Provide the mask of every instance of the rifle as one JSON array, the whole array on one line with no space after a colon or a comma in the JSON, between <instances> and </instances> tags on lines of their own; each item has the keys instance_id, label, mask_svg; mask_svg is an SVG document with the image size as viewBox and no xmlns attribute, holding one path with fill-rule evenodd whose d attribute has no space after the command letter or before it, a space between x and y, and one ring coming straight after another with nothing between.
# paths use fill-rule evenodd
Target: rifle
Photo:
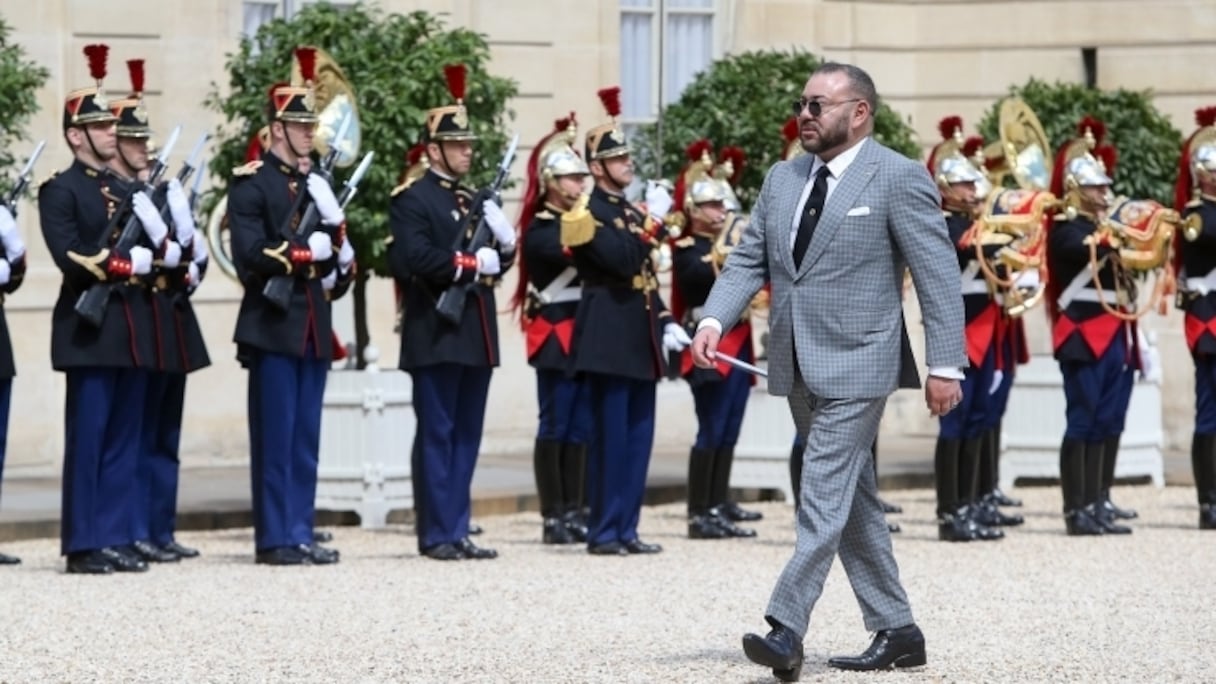
<instances>
[{"instance_id":1,"label":"rifle","mask_svg":"<svg viewBox=\"0 0 1216 684\"><path fill-rule=\"evenodd\" d=\"M83 292L76 302L75 311L88 322L96 327L100 327L104 319L109 298L116 283L104 282L94 284ZM138 191L143 190L151 195L167 167L166 163L181 131L180 124L172 132L153 165L150 171L148 180L143 188L133 188L123 202L120 212L116 212L114 222L120 216L123 207L129 206L131 199ZM114 251L127 252L137 244L143 231L142 224L136 215L132 214L128 219L114 245ZM103 240L111 233L108 229L103 235Z\"/></svg>"},{"instance_id":2,"label":"rifle","mask_svg":"<svg viewBox=\"0 0 1216 684\"><path fill-rule=\"evenodd\" d=\"M194 212L201 194L202 185L204 174L200 173L196 176L188 197L190 209ZM199 167L202 168L201 160Z\"/></svg>"},{"instance_id":3,"label":"rifle","mask_svg":"<svg viewBox=\"0 0 1216 684\"><path fill-rule=\"evenodd\" d=\"M210 137L210 133L203 133L192 150L176 177L180 184L184 185L192 174L198 167L204 146ZM167 226L171 221L170 212L167 198L160 210L161 219L165 220ZM189 205L193 210L193 204ZM188 200L193 198L188 197Z\"/></svg>"},{"instance_id":4,"label":"rifle","mask_svg":"<svg viewBox=\"0 0 1216 684\"><path fill-rule=\"evenodd\" d=\"M505 182L518 145L519 137L518 132L513 138L498 168L497 174L492 184L478 192L474 197L469 210L457 233L452 250L474 253L489 242L491 231L485 221L482 208L486 200L497 200L500 191ZM436 310L439 316L453 325L457 325L461 320L467 296L476 279L471 283L453 283L441 293L436 303ZM468 226L476 219L476 229L466 246L463 239Z\"/></svg>"},{"instance_id":5,"label":"rifle","mask_svg":"<svg viewBox=\"0 0 1216 684\"><path fill-rule=\"evenodd\" d=\"M37 145L19 175L7 198L2 203L8 208L11 215L16 219L17 213L17 202L24 193L31 179L33 169L36 162L45 147L45 140L41 140Z\"/></svg>"},{"instance_id":6,"label":"rifle","mask_svg":"<svg viewBox=\"0 0 1216 684\"><path fill-rule=\"evenodd\" d=\"M285 239L291 242L299 241L315 230L320 218L315 203L310 202L295 229L292 229L292 218L296 216L308 195L307 188L298 193L291 209L280 226L279 233ZM294 284L294 277L290 275L277 275L270 278L263 287L263 295L273 306L282 311L288 311ZM323 159L317 172L329 182L332 178L332 170L336 163L339 155L339 143L343 140L353 118L351 113L347 113L330 143L330 149Z\"/></svg>"}]
</instances>

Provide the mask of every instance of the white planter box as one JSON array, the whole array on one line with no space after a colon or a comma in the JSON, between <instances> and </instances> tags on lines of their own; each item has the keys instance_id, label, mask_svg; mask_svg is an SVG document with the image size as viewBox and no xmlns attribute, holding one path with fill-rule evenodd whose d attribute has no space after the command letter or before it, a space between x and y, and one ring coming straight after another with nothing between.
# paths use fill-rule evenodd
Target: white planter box
<instances>
[{"instance_id":1,"label":"white planter box","mask_svg":"<svg viewBox=\"0 0 1216 684\"><path fill-rule=\"evenodd\" d=\"M407 374L395 369L382 372L370 365L366 371L336 370L328 374L323 406L316 505L319 510L352 511L358 514L362 528L385 527L390 510L413 508L410 454L415 432L411 380Z\"/></svg>"},{"instance_id":2,"label":"white planter box","mask_svg":"<svg viewBox=\"0 0 1216 684\"><path fill-rule=\"evenodd\" d=\"M1018 368L1002 427L1002 453L1000 487L1009 490L1018 478L1059 478L1059 451L1065 428L1065 398L1058 363L1049 355L1033 355L1029 364ZM1156 486L1164 486L1162 406L1159 381L1138 380L1134 387L1116 467L1116 477L1148 476Z\"/></svg>"},{"instance_id":3,"label":"white planter box","mask_svg":"<svg viewBox=\"0 0 1216 684\"><path fill-rule=\"evenodd\" d=\"M765 378L758 377L756 385L752 388L742 424L731 475L731 486L737 488L755 488L774 489L782 492L787 502L793 502L793 494L789 480L789 460L795 434L795 428L786 397L773 397L768 392ZM762 361L760 367L767 367Z\"/></svg>"}]
</instances>

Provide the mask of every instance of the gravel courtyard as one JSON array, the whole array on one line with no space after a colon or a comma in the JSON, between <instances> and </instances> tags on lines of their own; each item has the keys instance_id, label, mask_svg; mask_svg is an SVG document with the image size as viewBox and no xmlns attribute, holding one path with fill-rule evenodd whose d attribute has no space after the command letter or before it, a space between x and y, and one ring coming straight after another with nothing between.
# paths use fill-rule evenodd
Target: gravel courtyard
<instances>
[{"instance_id":1,"label":"gravel courtyard","mask_svg":"<svg viewBox=\"0 0 1216 684\"><path fill-rule=\"evenodd\" d=\"M202 550L203 557L136 575L89 577L64 575L54 539L5 544L3 550L23 557L24 565L0 570L0 682L190 682L263 681L321 682L772 682L771 673L745 660L739 638L747 631L767 631L762 618L769 590L793 546L792 509L773 502L756 506L765 512L757 540L689 541L684 536L683 505L647 508L642 515L642 538L665 545L665 552L654 557L593 558L580 547L542 547L535 513L482 518L486 533L477 542L499 548L498 561L444 563L419 558L409 527L374 532L334 528L343 559L337 567L271 568L253 565L250 530L182 534L181 540ZM889 492L886 498L905 507L895 551L929 650L929 666L916 672L882 675L883 681L1185 681L1211 681L1216 674L1216 615L1212 590L1216 573L1216 533L1196 531L1193 489L1118 487L1114 499L1141 512L1131 537L1068 538L1063 535L1058 488L1021 489L1028 523L998 543L948 544L936 542L932 491ZM869 642L842 568L837 563L810 624L803 681L861 681L867 677L827 670L825 660L831 654L860 652Z\"/></svg>"}]
</instances>

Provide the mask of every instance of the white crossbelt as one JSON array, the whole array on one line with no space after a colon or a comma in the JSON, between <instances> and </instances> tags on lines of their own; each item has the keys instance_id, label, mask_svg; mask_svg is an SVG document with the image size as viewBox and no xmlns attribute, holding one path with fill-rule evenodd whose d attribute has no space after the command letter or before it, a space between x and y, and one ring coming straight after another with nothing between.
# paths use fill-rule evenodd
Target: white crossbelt
<instances>
[{"instance_id":1,"label":"white crossbelt","mask_svg":"<svg viewBox=\"0 0 1216 684\"><path fill-rule=\"evenodd\" d=\"M581 286L568 286L577 276L577 270L573 267L567 267L542 290L537 290L533 285L529 284L529 292L543 305L577 301L581 299Z\"/></svg>"},{"instance_id":2,"label":"white crossbelt","mask_svg":"<svg viewBox=\"0 0 1216 684\"><path fill-rule=\"evenodd\" d=\"M960 287L962 295L989 294L989 284L979 272L980 268L978 261L972 260L967 265L961 272L960 277Z\"/></svg>"},{"instance_id":3,"label":"white crossbelt","mask_svg":"<svg viewBox=\"0 0 1216 684\"><path fill-rule=\"evenodd\" d=\"M1206 295L1211 292L1216 290L1216 269L1214 269L1206 275L1201 277L1187 277L1184 282L1186 290L1197 293L1201 295Z\"/></svg>"},{"instance_id":4,"label":"white crossbelt","mask_svg":"<svg viewBox=\"0 0 1216 684\"><path fill-rule=\"evenodd\" d=\"M1111 295L1100 294L1098 290L1092 287L1094 270L1092 264L1087 264L1085 268L1078 272L1063 291L1058 299L1058 305L1061 310L1067 308L1073 301L1098 302L1105 302L1112 305L1116 303ZM1098 261L1097 267L1099 272L1107 261L1107 256Z\"/></svg>"}]
</instances>

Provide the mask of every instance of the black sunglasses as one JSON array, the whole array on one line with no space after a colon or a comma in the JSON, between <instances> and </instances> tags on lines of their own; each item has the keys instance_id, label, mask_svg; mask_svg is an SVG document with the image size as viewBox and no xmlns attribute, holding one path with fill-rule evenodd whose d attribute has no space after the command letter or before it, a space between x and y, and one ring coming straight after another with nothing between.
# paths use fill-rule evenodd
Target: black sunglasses
<instances>
[{"instance_id":1,"label":"black sunglasses","mask_svg":"<svg viewBox=\"0 0 1216 684\"><path fill-rule=\"evenodd\" d=\"M825 109L829 109L843 104L862 101L862 98L856 98L844 100L838 102L825 104L823 100L813 99L809 100L801 98L791 103L794 116L798 116L804 108L808 111L811 116L816 117L820 116Z\"/></svg>"}]
</instances>

